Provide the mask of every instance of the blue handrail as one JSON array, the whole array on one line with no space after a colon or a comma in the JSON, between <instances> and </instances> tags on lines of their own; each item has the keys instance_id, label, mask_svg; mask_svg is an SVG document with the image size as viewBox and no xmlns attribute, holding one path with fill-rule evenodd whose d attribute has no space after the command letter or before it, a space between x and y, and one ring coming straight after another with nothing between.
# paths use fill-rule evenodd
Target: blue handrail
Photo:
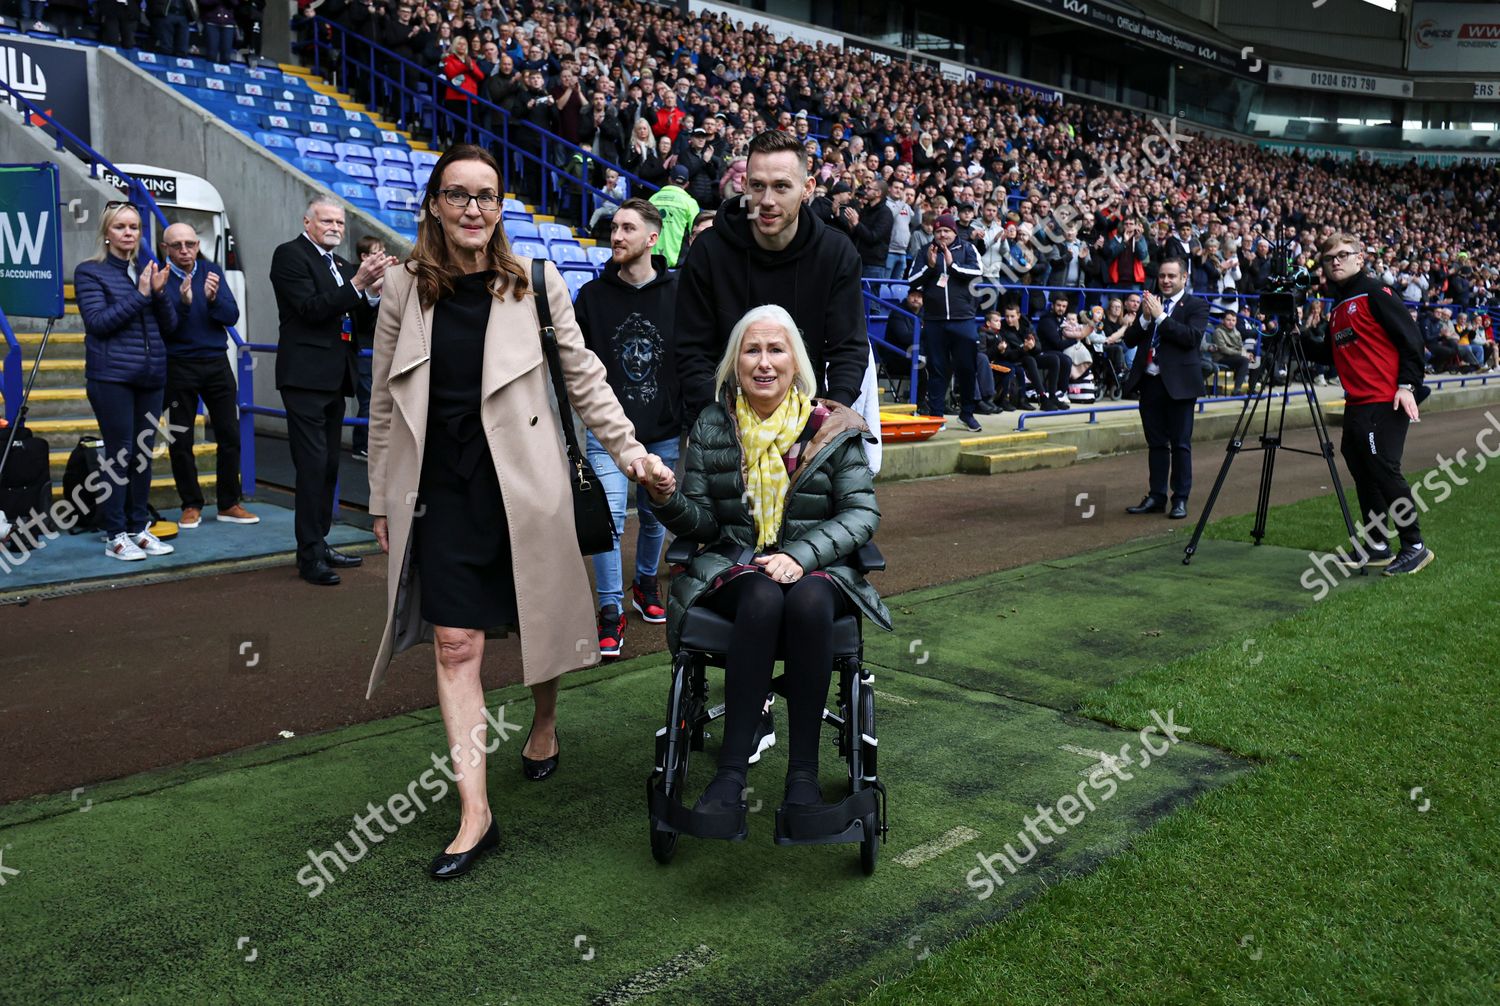
<instances>
[{"instance_id":1,"label":"blue handrail","mask_svg":"<svg viewBox=\"0 0 1500 1006\"><path fill-rule=\"evenodd\" d=\"M323 50L328 49L330 58L337 60L339 78L349 86L351 64L368 77L372 105L375 100L374 82L382 82L401 103L401 118L405 119L409 111L420 115L421 102L430 106L435 133L441 116L457 131L461 128L466 138L501 146L509 156L500 157L505 190L514 191L510 183L511 159L516 158L539 167L538 178L552 181L560 191L573 187L596 202L618 203L618 199L553 162L553 152L563 151L570 161L577 156L585 166L592 164L616 171L627 182L627 196L633 194L638 185L645 194L658 189L623 167L526 121L513 120L509 112L494 103L463 92L465 113L460 117L445 106L441 98L451 85L438 73L397 54L342 25L317 16L312 44L313 69L321 74ZM512 140L512 128L536 139L538 151L527 150ZM548 185L540 185L539 212L548 213ZM365 60L359 60L350 54L350 38L365 49ZM595 205L586 205L580 211L581 222L589 220ZM320 30L325 28L340 44L324 40ZM394 64L397 76L386 73L382 66ZM489 125L498 120L499 132ZM408 75L420 83L409 83Z\"/></svg>"}]
</instances>

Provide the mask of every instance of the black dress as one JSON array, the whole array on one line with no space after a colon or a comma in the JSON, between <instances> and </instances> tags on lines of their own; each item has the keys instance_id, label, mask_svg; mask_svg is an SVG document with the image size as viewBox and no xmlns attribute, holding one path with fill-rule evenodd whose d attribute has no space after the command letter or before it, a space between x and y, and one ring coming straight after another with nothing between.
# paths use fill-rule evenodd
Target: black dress
<instances>
[{"instance_id":1,"label":"black dress","mask_svg":"<svg viewBox=\"0 0 1500 1006\"><path fill-rule=\"evenodd\" d=\"M469 274L459 279L454 292L438 302L434 308L426 442L417 501L419 517L415 520L414 559L420 572L420 606L423 619L440 626L489 630L516 625L518 618L508 526L499 482L480 420L481 380L485 332L494 298L486 287L494 272Z\"/></svg>"}]
</instances>

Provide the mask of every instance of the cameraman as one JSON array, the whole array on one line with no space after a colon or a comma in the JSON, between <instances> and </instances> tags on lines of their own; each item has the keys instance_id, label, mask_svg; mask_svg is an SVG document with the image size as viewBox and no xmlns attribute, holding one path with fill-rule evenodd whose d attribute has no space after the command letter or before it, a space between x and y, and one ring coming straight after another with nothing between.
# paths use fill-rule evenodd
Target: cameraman
<instances>
[{"instance_id":1,"label":"cameraman","mask_svg":"<svg viewBox=\"0 0 1500 1006\"><path fill-rule=\"evenodd\" d=\"M1318 343L1303 339L1310 358L1334 362L1345 392L1346 405L1342 425L1341 451L1355 483L1361 510L1367 523L1364 556L1355 542L1355 559L1372 566L1385 566L1385 575L1416 573L1431 562L1435 555L1422 541L1410 489L1400 470L1408 423L1419 420L1418 399L1424 398L1422 346L1417 328L1404 304L1372 275L1365 274L1363 244L1350 234L1335 232L1324 239L1319 248L1320 262L1338 300L1330 316L1329 337ZM1393 557L1384 525L1387 514L1402 500L1411 519L1395 521L1402 548Z\"/></svg>"}]
</instances>

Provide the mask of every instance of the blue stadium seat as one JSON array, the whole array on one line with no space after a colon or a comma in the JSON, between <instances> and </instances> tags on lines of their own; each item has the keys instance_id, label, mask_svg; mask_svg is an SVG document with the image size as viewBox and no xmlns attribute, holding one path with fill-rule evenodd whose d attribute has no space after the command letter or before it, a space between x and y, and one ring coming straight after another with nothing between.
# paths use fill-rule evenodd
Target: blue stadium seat
<instances>
[{"instance_id":1,"label":"blue stadium seat","mask_svg":"<svg viewBox=\"0 0 1500 1006\"><path fill-rule=\"evenodd\" d=\"M379 142L380 131L370 124L346 123L334 124L334 132L345 141L372 146Z\"/></svg>"},{"instance_id":2,"label":"blue stadium seat","mask_svg":"<svg viewBox=\"0 0 1500 1006\"><path fill-rule=\"evenodd\" d=\"M230 110L220 116L237 128L246 131L252 131L263 124L261 121L262 117L248 111L240 110Z\"/></svg>"},{"instance_id":3,"label":"blue stadium seat","mask_svg":"<svg viewBox=\"0 0 1500 1006\"><path fill-rule=\"evenodd\" d=\"M502 220L508 228L513 223L534 223L531 213L521 212L505 211L502 215Z\"/></svg>"},{"instance_id":4,"label":"blue stadium seat","mask_svg":"<svg viewBox=\"0 0 1500 1006\"><path fill-rule=\"evenodd\" d=\"M258 117L260 127L265 131L281 133L286 135L297 136L305 135L303 127L304 122L284 115L274 114L263 114Z\"/></svg>"},{"instance_id":5,"label":"blue stadium seat","mask_svg":"<svg viewBox=\"0 0 1500 1006\"><path fill-rule=\"evenodd\" d=\"M342 161L354 161L368 164L373 167L376 163L374 153L370 147L362 144L343 142L334 143L336 159Z\"/></svg>"},{"instance_id":6,"label":"blue stadium seat","mask_svg":"<svg viewBox=\"0 0 1500 1006\"><path fill-rule=\"evenodd\" d=\"M409 150L409 157L414 169L418 166L425 165L430 167L434 165L438 162L440 155L431 151L425 151Z\"/></svg>"},{"instance_id":7,"label":"blue stadium seat","mask_svg":"<svg viewBox=\"0 0 1500 1006\"><path fill-rule=\"evenodd\" d=\"M417 229L417 222L412 212L383 210L378 213L379 218L394 230L404 235L414 235Z\"/></svg>"},{"instance_id":8,"label":"blue stadium seat","mask_svg":"<svg viewBox=\"0 0 1500 1006\"><path fill-rule=\"evenodd\" d=\"M202 87L204 79L201 75L179 70L167 70L157 75L169 84L179 87Z\"/></svg>"},{"instance_id":9,"label":"blue stadium seat","mask_svg":"<svg viewBox=\"0 0 1500 1006\"><path fill-rule=\"evenodd\" d=\"M369 186L374 187L376 183L376 179L374 171L369 165L358 162L339 161L335 166L337 171L343 175L345 179L360 182Z\"/></svg>"},{"instance_id":10,"label":"blue stadium seat","mask_svg":"<svg viewBox=\"0 0 1500 1006\"><path fill-rule=\"evenodd\" d=\"M331 162L336 162L342 158L335 152L334 145L325 140L314 138L299 138L294 141L294 145L300 155L306 158L313 158Z\"/></svg>"},{"instance_id":11,"label":"blue stadium seat","mask_svg":"<svg viewBox=\"0 0 1500 1006\"><path fill-rule=\"evenodd\" d=\"M374 190L368 186L356 182L339 180L333 183L334 191L340 196L357 205L368 205L368 209L379 209L378 199Z\"/></svg>"},{"instance_id":12,"label":"blue stadium seat","mask_svg":"<svg viewBox=\"0 0 1500 1006\"><path fill-rule=\"evenodd\" d=\"M293 159L292 163L300 170L313 177L326 182L333 182L339 176L332 162L316 158L299 156Z\"/></svg>"},{"instance_id":13,"label":"blue stadium seat","mask_svg":"<svg viewBox=\"0 0 1500 1006\"><path fill-rule=\"evenodd\" d=\"M583 248L577 245L558 242L553 242L548 245L550 256L557 263L579 263L590 264Z\"/></svg>"},{"instance_id":14,"label":"blue stadium seat","mask_svg":"<svg viewBox=\"0 0 1500 1006\"><path fill-rule=\"evenodd\" d=\"M572 231L565 225L553 222L544 222L539 225L539 231L543 239L550 243L555 240L576 240Z\"/></svg>"},{"instance_id":15,"label":"blue stadium seat","mask_svg":"<svg viewBox=\"0 0 1500 1006\"><path fill-rule=\"evenodd\" d=\"M407 150L383 147L375 149L374 154L377 166L403 168L410 171L413 166Z\"/></svg>"},{"instance_id":16,"label":"blue stadium seat","mask_svg":"<svg viewBox=\"0 0 1500 1006\"><path fill-rule=\"evenodd\" d=\"M402 210L412 213L416 212L420 204L420 199L415 193L407 189L384 186L377 186L374 194L384 210Z\"/></svg>"},{"instance_id":17,"label":"blue stadium seat","mask_svg":"<svg viewBox=\"0 0 1500 1006\"><path fill-rule=\"evenodd\" d=\"M378 184L382 185L406 188L415 191L416 187L410 171L405 168L376 166L374 174Z\"/></svg>"},{"instance_id":18,"label":"blue stadium seat","mask_svg":"<svg viewBox=\"0 0 1500 1006\"><path fill-rule=\"evenodd\" d=\"M596 245L585 249L585 253L589 262L601 268L605 264L612 258L612 249L607 245Z\"/></svg>"},{"instance_id":19,"label":"blue stadium seat","mask_svg":"<svg viewBox=\"0 0 1500 1006\"><path fill-rule=\"evenodd\" d=\"M426 190L432 171L432 166L428 165L422 165L413 167L412 174L413 180L419 190Z\"/></svg>"},{"instance_id":20,"label":"blue stadium seat","mask_svg":"<svg viewBox=\"0 0 1500 1006\"><path fill-rule=\"evenodd\" d=\"M540 240L540 234L537 226L529 217L525 220L516 220L506 219L503 224L507 237L511 240Z\"/></svg>"},{"instance_id":21,"label":"blue stadium seat","mask_svg":"<svg viewBox=\"0 0 1500 1006\"><path fill-rule=\"evenodd\" d=\"M517 255L529 257L546 259L548 255L546 246L538 241L530 240L523 240L512 243L512 251Z\"/></svg>"},{"instance_id":22,"label":"blue stadium seat","mask_svg":"<svg viewBox=\"0 0 1500 1006\"><path fill-rule=\"evenodd\" d=\"M226 94L236 93L233 82L220 75L206 75L203 79L203 87L209 91Z\"/></svg>"},{"instance_id":23,"label":"blue stadium seat","mask_svg":"<svg viewBox=\"0 0 1500 1006\"><path fill-rule=\"evenodd\" d=\"M531 214L527 209L525 204L519 199L507 197L504 200L502 208L505 213L510 214L512 213L524 215L529 219Z\"/></svg>"},{"instance_id":24,"label":"blue stadium seat","mask_svg":"<svg viewBox=\"0 0 1500 1006\"><path fill-rule=\"evenodd\" d=\"M576 298L581 287L594 278L591 273L575 270L564 271L563 276L571 297Z\"/></svg>"},{"instance_id":25,"label":"blue stadium seat","mask_svg":"<svg viewBox=\"0 0 1500 1006\"><path fill-rule=\"evenodd\" d=\"M295 150L295 143L290 137L280 134L262 131L255 131L252 136L259 144L269 149L278 150L282 149Z\"/></svg>"}]
</instances>

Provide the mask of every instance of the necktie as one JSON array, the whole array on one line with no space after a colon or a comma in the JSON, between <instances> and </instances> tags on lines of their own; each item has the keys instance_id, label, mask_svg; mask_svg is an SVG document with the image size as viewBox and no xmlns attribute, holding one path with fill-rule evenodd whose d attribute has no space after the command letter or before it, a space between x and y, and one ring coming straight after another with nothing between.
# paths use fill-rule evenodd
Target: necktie
<instances>
[{"instance_id":1,"label":"necktie","mask_svg":"<svg viewBox=\"0 0 1500 1006\"><path fill-rule=\"evenodd\" d=\"M344 286L344 281L336 262L332 253L325 253L323 256L338 286Z\"/></svg>"},{"instance_id":2,"label":"necktie","mask_svg":"<svg viewBox=\"0 0 1500 1006\"><path fill-rule=\"evenodd\" d=\"M1149 366L1154 363L1154 355L1160 339L1159 332L1159 321L1153 328L1152 341L1148 352L1147 365ZM1174 300L1169 299L1164 306L1162 318L1169 317L1175 304Z\"/></svg>"}]
</instances>

